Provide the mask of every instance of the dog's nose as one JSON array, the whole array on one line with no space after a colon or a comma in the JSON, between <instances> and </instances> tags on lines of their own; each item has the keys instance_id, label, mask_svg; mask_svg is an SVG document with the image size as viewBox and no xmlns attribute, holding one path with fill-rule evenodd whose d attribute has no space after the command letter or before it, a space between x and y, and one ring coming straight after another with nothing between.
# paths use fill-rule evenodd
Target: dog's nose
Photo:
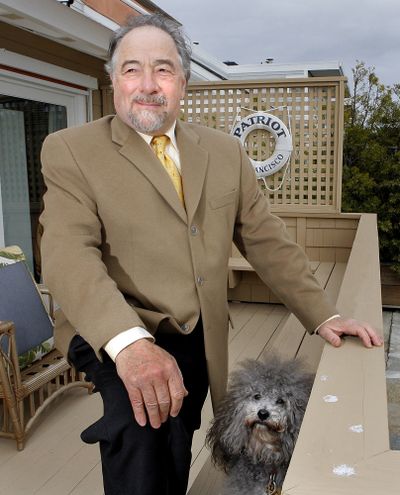
<instances>
[{"instance_id":1,"label":"dog's nose","mask_svg":"<svg viewBox=\"0 0 400 495\"><path fill-rule=\"evenodd\" d=\"M260 409L257 414L260 420L264 421L265 420L270 416L270 413L265 409Z\"/></svg>"}]
</instances>

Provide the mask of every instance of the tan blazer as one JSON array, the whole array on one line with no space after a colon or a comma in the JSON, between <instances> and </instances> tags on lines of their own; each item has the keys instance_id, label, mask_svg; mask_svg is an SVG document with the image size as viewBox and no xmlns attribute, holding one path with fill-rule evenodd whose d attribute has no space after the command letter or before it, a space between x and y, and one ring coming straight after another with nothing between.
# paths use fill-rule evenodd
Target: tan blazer
<instances>
[{"instance_id":1,"label":"tan blazer","mask_svg":"<svg viewBox=\"0 0 400 495\"><path fill-rule=\"evenodd\" d=\"M308 261L300 248L288 239L283 223L269 212L268 202L260 192L253 169L238 140L224 133L200 126L177 122L176 134L181 162L186 211L181 204L171 181L149 146L117 117L108 116L92 123L51 134L45 141L42 154L43 172L47 188L44 213L41 218L44 229L42 248L44 279L62 310L57 313L55 336L58 348L66 355L71 337L78 331L97 351L121 331L139 325L154 333L161 324L163 331L184 332L193 330L201 312L203 324L211 390L214 404L220 399L226 388L228 323L227 294L228 260L233 240L261 277L297 316L309 332L337 312L309 271Z\"/></svg>"}]
</instances>

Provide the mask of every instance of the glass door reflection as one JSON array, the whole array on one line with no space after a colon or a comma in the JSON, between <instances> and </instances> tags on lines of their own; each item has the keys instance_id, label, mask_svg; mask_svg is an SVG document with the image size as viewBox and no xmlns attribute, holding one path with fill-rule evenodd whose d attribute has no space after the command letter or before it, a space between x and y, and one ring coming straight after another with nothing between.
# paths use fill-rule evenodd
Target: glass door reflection
<instances>
[{"instance_id":1,"label":"glass door reflection","mask_svg":"<svg viewBox=\"0 0 400 495\"><path fill-rule=\"evenodd\" d=\"M67 110L65 106L51 104L4 95L0 95L0 181L1 190L0 199L2 203L5 245L19 245L23 250L27 258L28 265L39 281L41 272L39 244L41 232L38 221L42 208L42 198L44 191L44 184L41 172L40 153L43 141L48 134L57 130L67 127Z\"/></svg>"}]
</instances>

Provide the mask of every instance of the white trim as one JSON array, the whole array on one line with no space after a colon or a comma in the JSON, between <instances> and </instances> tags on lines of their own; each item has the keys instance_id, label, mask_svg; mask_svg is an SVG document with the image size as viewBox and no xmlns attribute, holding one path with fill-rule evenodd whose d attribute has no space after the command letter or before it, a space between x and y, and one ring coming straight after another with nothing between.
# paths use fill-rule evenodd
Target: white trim
<instances>
[{"instance_id":1,"label":"white trim","mask_svg":"<svg viewBox=\"0 0 400 495\"><path fill-rule=\"evenodd\" d=\"M85 123L87 120L87 103L88 93L76 93L67 91L63 91L56 87L54 87L37 84L36 80L32 81L22 75L21 78L9 78L0 72L0 94L4 94L20 98L49 103L57 105L61 105L67 107L67 123L68 127Z\"/></svg>"},{"instance_id":2,"label":"white trim","mask_svg":"<svg viewBox=\"0 0 400 495\"><path fill-rule=\"evenodd\" d=\"M11 52L0 48L0 63L18 69L24 70L51 78L60 79L60 84L48 80L15 72L0 69L0 93L16 97L62 105L67 108L67 123L68 127L85 123L92 114L88 107L92 89L97 89L97 79L88 76ZM89 88L86 90L80 89L61 84L63 81Z\"/></svg>"},{"instance_id":3,"label":"white trim","mask_svg":"<svg viewBox=\"0 0 400 495\"><path fill-rule=\"evenodd\" d=\"M266 79L305 78L309 77L309 72L319 72L330 71L335 72L335 75L342 75L341 62L337 61L309 62L299 63L282 63L260 64L243 64L228 66L213 56L203 50L198 45L192 44L192 70L194 73L194 80L217 80L218 78L214 73L219 74L219 79L236 80L261 80Z\"/></svg>"},{"instance_id":4,"label":"white trim","mask_svg":"<svg viewBox=\"0 0 400 495\"><path fill-rule=\"evenodd\" d=\"M98 89L98 82L96 78L83 74L48 63L22 55L0 48L0 63L11 67L24 70L47 77L49 77L88 88L89 89Z\"/></svg>"},{"instance_id":5,"label":"white trim","mask_svg":"<svg viewBox=\"0 0 400 495\"><path fill-rule=\"evenodd\" d=\"M72 9L88 18L105 27L111 31L115 31L119 28L119 24L105 16L83 3L82 0L76 0L71 6Z\"/></svg>"},{"instance_id":6,"label":"white trim","mask_svg":"<svg viewBox=\"0 0 400 495\"><path fill-rule=\"evenodd\" d=\"M141 14L149 14L150 12L144 8L134 2L130 0L122 0L122 2L133 9Z\"/></svg>"}]
</instances>

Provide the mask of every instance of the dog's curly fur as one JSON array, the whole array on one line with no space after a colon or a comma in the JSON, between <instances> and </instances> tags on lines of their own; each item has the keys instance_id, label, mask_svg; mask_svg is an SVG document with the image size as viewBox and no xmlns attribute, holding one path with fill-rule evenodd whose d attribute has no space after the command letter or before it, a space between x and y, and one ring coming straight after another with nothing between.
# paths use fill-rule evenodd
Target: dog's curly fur
<instances>
[{"instance_id":1,"label":"dog's curly fur","mask_svg":"<svg viewBox=\"0 0 400 495\"><path fill-rule=\"evenodd\" d=\"M222 491L222 495L265 495L267 485L273 477L278 489L280 489L286 473L306 408L313 382L313 377L304 371L298 361L282 361L276 358L267 362L251 360L244 361L239 369L231 374L228 392L216 412L215 417L207 434L207 443L211 450L214 463L228 474Z\"/></svg>"}]
</instances>

